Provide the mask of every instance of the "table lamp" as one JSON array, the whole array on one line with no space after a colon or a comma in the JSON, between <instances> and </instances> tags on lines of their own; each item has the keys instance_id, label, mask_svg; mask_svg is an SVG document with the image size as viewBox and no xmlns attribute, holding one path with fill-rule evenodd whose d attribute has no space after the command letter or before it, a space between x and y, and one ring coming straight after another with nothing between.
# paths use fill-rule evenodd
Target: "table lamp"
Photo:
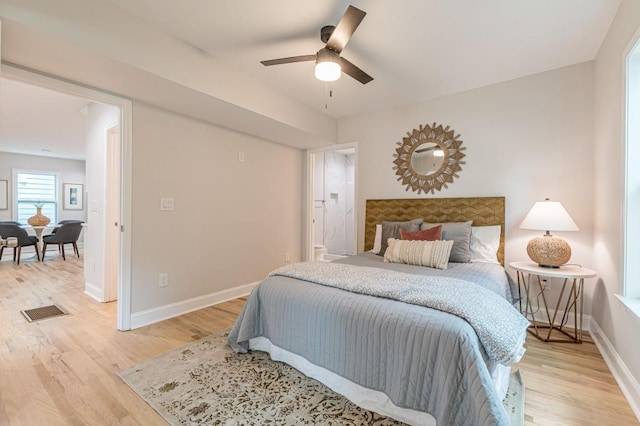
<instances>
[{"instance_id":1,"label":"table lamp","mask_svg":"<svg viewBox=\"0 0 640 426\"><path fill-rule=\"evenodd\" d=\"M553 236L549 231L575 231L580 230L560 202L552 201L547 197L544 202L536 202L523 221L520 226L521 229L542 230L546 231L544 235L533 239L527 244L527 253L532 260L542 267L557 268L568 262L571 256L571 248L567 241L561 238Z\"/></svg>"}]
</instances>

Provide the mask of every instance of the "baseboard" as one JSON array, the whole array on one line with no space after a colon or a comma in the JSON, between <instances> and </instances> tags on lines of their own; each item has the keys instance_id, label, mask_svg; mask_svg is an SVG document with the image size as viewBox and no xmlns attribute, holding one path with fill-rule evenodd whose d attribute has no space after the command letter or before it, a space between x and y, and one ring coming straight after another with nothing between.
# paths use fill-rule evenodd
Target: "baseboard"
<instances>
[{"instance_id":1,"label":"baseboard","mask_svg":"<svg viewBox=\"0 0 640 426\"><path fill-rule=\"evenodd\" d=\"M622 391L637 418L640 420L640 386L637 380L633 376L605 334L594 319L590 323L591 328L590 333L592 338L599 350L604 360Z\"/></svg>"},{"instance_id":2,"label":"baseboard","mask_svg":"<svg viewBox=\"0 0 640 426\"><path fill-rule=\"evenodd\" d=\"M590 324L592 320L591 315L583 315L582 326L582 331L590 331ZM570 311L565 326L570 329L575 327L575 323L574 318L573 311ZM556 319L554 325L560 326L565 311L561 310L557 310ZM536 318L540 321L546 320L546 315L540 309L536 314ZM550 308L549 312L552 318L553 318L554 311ZM531 320L532 319L530 315L527 315L527 319ZM534 311L538 308L534 306Z\"/></svg>"},{"instance_id":3,"label":"baseboard","mask_svg":"<svg viewBox=\"0 0 640 426\"><path fill-rule=\"evenodd\" d=\"M258 284L258 282L252 283L197 297L147 310L131 314L131 329L134 329L161 321L224 302L240 297L248 295Z\"/></svg>"},{"instance_id":4,"label":"baseboard","mask_svg":"<svg viewBox=\"0 0 640 426\"><path fill-rule=\"evenodd\" d=\"M85 289L84 293L95 300L100 303L104 302L104 298L103 289L88 282L85 282Z\"/></svg>"}]
</instances>

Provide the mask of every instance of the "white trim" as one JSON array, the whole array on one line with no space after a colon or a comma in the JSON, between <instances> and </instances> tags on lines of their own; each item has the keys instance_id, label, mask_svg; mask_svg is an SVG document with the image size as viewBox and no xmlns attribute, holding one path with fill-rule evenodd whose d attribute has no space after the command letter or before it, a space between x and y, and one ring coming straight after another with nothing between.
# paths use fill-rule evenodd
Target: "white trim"
<instances>
[{"instance_id":1,"label":"white trim","mask_svg":"<svg viewBox=\"0 0 640 426\"><path fill-rule=\"evenodd\" d=\"M94 285L88 282L85 282L85 289L84 293L96 301L102 303L104 302L104 298L103 291L100 287Z\"/></svg>"},{"instance_id":2,"label":"white trim","mask_svg":"<svg viewBox=\"0 0 640 426\"><path fill-rule=\"evenodd\" d=\"M625 297L619 294L614 294L617 298L622 304L629 314L638 320L640 320L640 299L637 298Z\"/></svg>"},{"instance_id":3,"label":"white trim","mask_svg":"<svg viewBox=\"0 0 640 426\"><path fill-rule=\"evenodd\" d=\"M96 88L84 86L79 83L65 80L59 77L47 74L13 64L1 63L0 72L3 77L42 87L75 96L119 107L121 112L121 182L121 214L122 236L120 244L120 277L118 286L117 325L118 330L130 330L131 318L131 225L132 145L132 101Z\"/></svg>"},{"instance_id":4,"label":"white trim","mask_svg":"<svg viewBox=\"0 0 640 426\"><path fill-rule=\"evenodd\" d=\"M141 327L201 309L218 304L250 294L253 289L260 283L255 282L212 293L181 301L131 314L131 329L135 329Z\"/></svg>"},{"instance_id":5,"label":"white trim","mask_svg":"<svg viewBox=\"0 0 640 426\"><path fill-rule=\"evenodd\" d=\"M640 420L640 385L631 373L605 334L595 320L590 321L591 328L590 333L593 340L615 379L622 391L638 420Z\"/></svg>"},{"instance_id":6,"label":"white trim","mask_svg":"<svg viewBox=\"0 0 640 426\"><path fill-rule=\"evenodd\" d=\"M11 214L12 220L18 221L18 182L17 175L21 173L28 174L55 175L55 200L56 220L51 223L51 226L55 225L60 219L63 208L62 207L63 202L62 200L62 190L61 173L58 171L39 169L32 169L12 168L12 179L13 181L10 190L12 196L11 205Z\"/></svg>"},{"instance_id":7,"label":"white trim","mask_svg":"<svg viewBox=\"0 0 640 426\"><path fill-rule=\"evenodd\" d=\"M568 316L569 317L563 329L566 328L565 332L566 331L570 333L575 326L573 311L569 311ZM582 331L590 331L590 324L592 320L592 316L583 314ZM546 321L546 315L543 310L534 305L532 305L534 309L539 309L536 313L536 319L539 321ZM556 316L556 320L554 325L559 326L565 311L563 310L558 310ZM554 309L549 309L549 312L552 318L554 314ZM532 319L530 315L527 315L527 319L531 320Z\"/></svg>"},{"instance_id":8,"label":"white trim","mask_svg":"<svg viewBox=\"0 0 640 426\"><path fill-rule=\"evenodd\" d=\"M132 130L132 102L128 101L121 106L120 130L121 136L121 174L120 185L121 189L120 210L121 237L120 242L120 276L118 282L117 326L118 330L131 330L132 265L131 261L132 243L132 231L131 227L132 219L132 170L133 166L132 159L132 147L133 143Z\"/></svg>"},{"instance_id":9,"label":"white trim","mask_svg":"<svg viewBox=\"0 0 640 426\"><path fill-rule=\"evenodd\" d=\"M314 189L314 174L315 154L324 152L328 152L352 148L354 149L354 207L353 212L354 230L353 253L357 253L359 237L358 234L358 159L359 155L358 150L358 142L350 142L352 143L337 144L306 150L306 159L305 196L306 199L303 217L305 222L303 236L303 259L307 261L313 260L313 233Z\"/></svg>"},{"instance_id":10,"label":"white trim","mask_svg":"<svg viewBox=\"0 0 640 426\"><path fill-rule=\"evenodd\" d=\"M638 244L634 238L626 238L627 235L633 235L637 231L636 218L638 206L637 200L633 209L629 204L629 197L635 192L635 188L630 188L630 178L631 170L635 170L639 147L630 150L630 134L636 138L637 144L640 131L640 126L636 124L635 117L631 117L632 103L636 109L640 108L640 100L629 97L632 90L630 82L632 73L631 66L631 60L633 56L640 55L640 29L638 29L631 38L622 55L622 81L623 87L622 112L622 131L624 148L622 227L622 233L620 241L622 252L621 272L622 282L622 296L627 297L640 297L640 288L636 285L630 285L638 274L637 261L629 262L627 256L636 256ZM636 90L640 83L635 76L633 85ZM634 229L630 229L630 223L634 224ZM633 71L637 72L637 63ZM634 158L629 158L634 154Z\"/></svg>"},{"instance_id":11,"label":"white trim","mask_svg":"<svg viewBox=\"0 0 640 426\"><path fill-rule=\"evenodd\" d=\"M306 172L304 190L305 207L303 213L304 226L303 237L303 246L302 261L309 261L313 260L313 210L313 196L314 190L313 186L314 166L314 155L308 150L306 150Z\"/></svg>"}]
</instances>

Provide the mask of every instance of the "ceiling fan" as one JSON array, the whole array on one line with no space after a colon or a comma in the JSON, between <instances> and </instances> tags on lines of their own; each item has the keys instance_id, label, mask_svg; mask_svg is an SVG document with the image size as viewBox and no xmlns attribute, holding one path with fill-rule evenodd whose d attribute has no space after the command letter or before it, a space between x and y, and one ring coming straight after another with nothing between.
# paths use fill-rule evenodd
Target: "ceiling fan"
<instances>
[{"instance_id":1,"label":"ceiling fan","mask_svg":"<svg viewBox=\"0 0 640 426\"><path fill-rule=\"evenodd\" d=\"M321 40L326 45L315 54L290 57L261 61L263 65L268 66L299 62L316 61L315 74L316 78L323 81L334 81L340 78L342 71L364 85L373 80L373 78L348 60L340 56L340 54L367 13L350 5L336 26L324 26L321 30Z\"/></svg>"}]
</instances>

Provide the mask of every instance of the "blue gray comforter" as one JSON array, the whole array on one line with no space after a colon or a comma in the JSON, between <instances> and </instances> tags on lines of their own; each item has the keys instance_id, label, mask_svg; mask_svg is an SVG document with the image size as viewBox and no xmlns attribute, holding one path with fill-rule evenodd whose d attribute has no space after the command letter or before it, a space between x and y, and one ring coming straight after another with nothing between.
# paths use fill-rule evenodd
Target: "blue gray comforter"
<instances>
[{"instance_id":1,"label":"blue gray comforter","mask_svg":"<svg viewBox=\"0 0 640 426\"><path fill-rule=\"evenodd\" d=\"M433 309L378 297L353 293L288 277L270 276L253 291L231 332L228 342L233 349L240 352L248 350L249 340L254 337L265 336L275 345L301 356L313 363L367 388L383 392L398 406L430 413L441 425L508 425L508 418L489 374L495 365L487 355L474 329L463 318ZM497 268L502 271L502 277L484 286L498 293L507 293L509 286L503 269ZM398 269L411 273L436 271L429 268L406 268L407 265L386 264L388 269ZM348 260L355 263L376 261L366 255L353 257ZM477 269L478 265L468 264L471 269ZM386 265L380 262L376 266Z\"/></svg>"}]
</instances>

